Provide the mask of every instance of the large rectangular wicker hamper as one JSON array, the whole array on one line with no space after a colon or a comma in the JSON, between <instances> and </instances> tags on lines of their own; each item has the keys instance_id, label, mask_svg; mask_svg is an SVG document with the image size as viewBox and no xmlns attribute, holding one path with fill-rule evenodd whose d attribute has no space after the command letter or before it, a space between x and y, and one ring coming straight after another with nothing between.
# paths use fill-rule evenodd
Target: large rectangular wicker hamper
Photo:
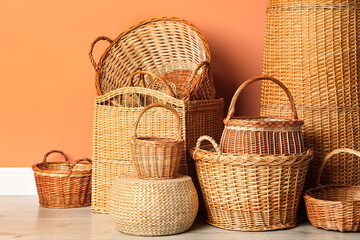
<instances>
[{"instance_id":1,"label":"large rectangular wicker hamper","mask_svg":"<svg viewBox=\"0 0 360 240\"><path fill-rule=\"evenodd\" d=\"M95 104L93 126L93 165L92 188L92 211L97 212L109 212L108 201L110 189L116 176L126 173L135 173L135 169L133 165L130 144L130 138L133 134L133 128L137 117L143 107L153 103L163 103L169 105L177 111L181 119L182 129L182 133L185 143L184 152L180 164L179 173L186 174L195 178L196 175L189 151L190 148L195 146L198 137L206 134L214 136L219 141L223 127L222 123L224 107L224 102L222 98L218 98L213 100L183 101L170 96L164 93L150 89L134 87L126 87L117 89L95 99ZM149 136L153 135L163 137L173 136L178 130L177 122L171 112L161 108L155 108L150 110L144 115L139 123L138 134ZM143 127L145 123L147 127Z\"/></svg>"}]
</instances>

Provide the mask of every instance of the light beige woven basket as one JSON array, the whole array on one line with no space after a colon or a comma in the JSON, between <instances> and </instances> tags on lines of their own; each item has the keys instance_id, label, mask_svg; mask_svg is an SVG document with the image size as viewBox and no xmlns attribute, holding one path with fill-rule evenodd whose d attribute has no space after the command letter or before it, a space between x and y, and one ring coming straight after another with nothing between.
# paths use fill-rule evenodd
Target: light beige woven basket
<instances>
[{"instance_id":1,"label":"light beige woven basket","mask_svg":"<svg viewBox=\"0 0 360 240\"><path fill-rule=\"evenodd\" d=\"M134 125L134 134L131 139L131 148L135 167L138 177L145 179L169 179L174 178L178 171L179 166L184 147L184 141L181 135L182 134L181 127L181 120L176 110L166 105L158 103L154 103L147 106L141 111ZM178 125L178 132L175 138L173 137L162 138L155 136L143 136L139 137L137 134L137 130L139 122L144 113L149 110L156 107L165 108L172 112L176 118ZM160 122L154 121L156 122L148 122L146 127L152 128Z\"/></svg>"},{"instance_id":2,"label":"light beige woven basket","mask_svg":"<svg viewBox=\"0 0 360 240\"><path fill-rule=\"evenodd\" d=\"M189 148L194 147L199 136L207 134L212 134L219 141L223 127L222 120L223 118L224 102L222 98L217 98L212 100L190 101L183 101L170 96L165 93L146 88L130 87L115 90L95 99L95 105L93 125L93 160L92 195L92 211L99 212L108 212L108 198L110 188L116 176L125 173L135 173L130 144L130 139L133 134L133 126L139 114L145 106L154 103L162 103L170 106L176 110L180 117L181 121L182 134L185 146L183 154L180 162L179 173L189 175L194 178L196 174L189 152ZM178 126L172 113L162 108L153 108L146 112L139 122L139 129L138 134L141 136L149 136L170 137L176 135L178 131ZM159 123L150 128L145 126L156 121ZM131 103L130 98L139 100Z\"/></svg>"},{"instance_id":3,"label":"light beige woven basket","mask_svg":"<svg viewBox=\"0 0 360 240\"><path fill-rule=\"evenodd\" d=\"M175 179L161 180L144 180L139 178L134 174L126 174L117 178L112 188L109 202L110 208L110 214L118 230L125 233L135 235L155 236L175 234L183 232L189 229L193 223L197 214L198 208L198 198L196 190L190 176L178 175Z\"/></svg>"},{"instance_id":4,"label":"light beige woven basket","mask_svg":"<svg viewBox=\"0 0 360 240\"><path fill-rule=\"evenodd\" d=\"M234 230L249 231L262 231L289 228L295 227L298 207L307 171L308 164L312 158L312 151L308 151L300 154L284 155L263 155L231 154L221 153L220 148L212 138L205 136L199 138L196 146L192 151L201 188L204 198L208 216L207 220L209 224L222 228ZM216 151L200 149L200 144L203 140L207 140L211 142Z\"/></svg>"},{"instance_id":5,"label":"light beige woven basket","mask_svg":"<svg viewBox=\"0 0 360 240\"><path fill-rule=\"evenodd\" d=\"M125 87L129 86L129 81L128 76L133 72L140 69L150 71L163 77L168 83L172 83L175 87L174 91L180 99L189 100L214 99L216 95L210 68L211 55L207 41L201 32L192 24L184 19L172 17L165 17L163 18L155 18L144 21L134 26L123 32L114 40L104 36L99 37L91 44L89 56L92 63L96 71L96 88L99 95L104 94L121 87ZM94 59L92 53L95 45L99 40L107 40L110 44L101 57L98 64ZM147 75L144 80L149 81Z\"/></svg>"},{"instance_id":6,"label":"light beige woven basket","mask_svg":"<svg viewBox=\"0 0 360 240\"><path fill-rule=\"evenodd\" d=\"M303 128L305 148L315 149L314 160L309 164L308 185L313 186L316 180L318 169L325 154L337 148L344 148L359 149L360 143L360 120L359 116L360 108L360 86L359 82L360 66L359 52L360 30L360 0L268 0L265 36L263 75L274 77L282 81L292 94L295 100L299 116L305 123ZM281 89L271 82L264 82L262 86L261 114L280 117L289 115L288 101ZM325 168L323 173L324 183L344 183L341 176L351 173L358 163L354 158L340 155ZM355 184L360 181L359 174L352 179L347 179L347 184Z\"/></svg>"}]
</instances>

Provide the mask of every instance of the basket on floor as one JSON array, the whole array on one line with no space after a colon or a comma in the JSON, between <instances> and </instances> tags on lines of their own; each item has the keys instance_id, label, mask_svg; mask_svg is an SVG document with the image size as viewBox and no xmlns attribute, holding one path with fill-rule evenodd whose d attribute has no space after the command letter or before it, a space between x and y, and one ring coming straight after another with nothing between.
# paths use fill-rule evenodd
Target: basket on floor
<instances>
[{"instance_id":1,"label":"basket on floor","mask_svg":"<svg viewBox=\"0 0 360 240\"><path fill-rule=\"evenodd\" d=\"M249 231L262 231L296 227L297 214L298 206L304 183L307 171L308 164L312 158L312 151L308 151L300 154L286 155L263 155L231 154L221 153L221 149L211 137L203 136L199 138L196 146L192 151L201 188L204 198L208 216L207 220L209 224L222 228L234 230ZM207 140L211 142L216 151L200 149L200 145L203 140Z\"/></svg>"},{"instance_id":2,"label":"basket on floor","mask_svg":"<svg viewBox=\"0 0 360 240\"><path fill-rule=\"evenodd\" d=\"M179 99L188 100L214 99L216 95L213 80L211 75L210 66L211 57L208 44L204 36L194 25L183 19L171 17L165 17L163 18L156 18L144 21L123 32L114 40L104 36L99 37L91 44L89 56L96 71L96 86L98 95L104 94L121 87L125 87L129 86L129 75L133 72L139 70L144 70L153 72L162 77L169 83L173 85L174 92L178 94ZM110 44L101 57L97 64L92 56L93 49L96 43L101 40L107 40ZM147 75L144 80L149 81Z\"/></svg>"},{"instance_id":3,"label":"basket on floor","mask_svg":"<svg viewBox=\"0 0 360 240\"><path fill-rule=\"evenodd\" d=\"M92 203L91 210L97 212L109 212L108 201L110 189L115 178L120 175L126 173L136 173L133 162L130 141L133 134L134 124L140 112L147 106L153 103L163 103L175 109L180 116L182 133L181 134L184 140L184 148L180 162L179 174L190 175L194 180L196 176L194 164L190 156L189 151L191 147L195 146L197 139L202 135L213 135L216 140L219 141L223 127L222 120L223 120L224 102L222 98L218 98L211 100L185 101L177 99L165 93L147 88L133 87L119 88L95 99L93 126L93 160L92 193ZM178 134L178 125L174 116L171 112L163 108L152 108L140 119L138 133L141 136L149 136L168 137ZM150 127L144 127L155 122L167 122L166 125L157 124Z\"/></svg>"},{"instance_id":4,"label":"basket on floor","mask_svg":"<svg viewBox=\"0 0 360 240\"><path fill-rule=\"evenodd\" d=\"M45 154L43 162L33 165L32 168L34 173L39 200L40 205L51 208L72 208L88 206L91 202L91 160L87 158L80 159L72 163L70 163L66 154L59 150L52 150ZM54 153L58 153L62 154L65 160L64 162L48 162L47 159L49 155Z\"/></svg>"},{"instance_id":5,"label":"basket on floor","mask_svg":"<svg viewBox=\"0 0 360 240\"><path fill-rule=\"evenodd\" d=\"M117 230L129 234L136 235L154 236L176 234L188 230L193 223L196 217L199 203L197 193L191 178L188 176L178 174L176 178L164 180L147 180L138 178L135 174L125 174L118 177L112 187L109 201L110 209L110 214Z\"/></svg>"},{"instance_id":6,"label":"basket on floor","mask_svg":"<svg viewBox=\"0 0 360 240\"><path fill-rule=\"evenodd\" d=\"M311 223L316 227L322 228L326 230L335 230L343 232L346 231L360 231L360 186L344 185L329 185L321 186L320 181L321 175L325 165L329 160L333 156L340 153L350 153L360 157L360 152L344 148L346 149L337 149L328 154L324 159L321 166L317 180L318 187L310 189L306 192L304 196L308 218Z\"/></svg>"},{"instance_id":7,"label":"basket on floor","mask_svg":"<svg viewBox=\"0 0 360 240\"><path fill-rule=\"evenodd\" d=\"M184 147L184 141L181 135L182 134L180 117L174 109L164 104L156 103L147 106L141 111L134 125L134 134L131 141L132 154L136 171L137 171L138 177L145 179L169 179L174 178L178 171ZM144 136L138 137L137 130L140 119L148 110L153 108L163 108L167 109L175 115L178 126L178 132L175 137L166 137ZM147 122L147 127L151 128L155 125L165 125L169 122L159 120L161 121Z\"/></svg>"},{"instance_id":8,"label":"basket on floor","mask_svg":"<svg viewBox=\"0 0 360 240\"><path fill-rule=\"evenodd\" d=\"M221 149L223 153L256 154L297 154L302 153L304 149L301 128L304 122L298 119L298 117L294 101L292 96L288 89L278 80L270 77L257 77L249 79L238 88L233 97L229 108L227 117L224 121L225 126L221 140ZM244 88L253 83L262 80L269 80L280 86L285 92L290 103L292 114L292 119L283 119L267 117L234 117L236 101Z\"/></svg>"}]
</instances>

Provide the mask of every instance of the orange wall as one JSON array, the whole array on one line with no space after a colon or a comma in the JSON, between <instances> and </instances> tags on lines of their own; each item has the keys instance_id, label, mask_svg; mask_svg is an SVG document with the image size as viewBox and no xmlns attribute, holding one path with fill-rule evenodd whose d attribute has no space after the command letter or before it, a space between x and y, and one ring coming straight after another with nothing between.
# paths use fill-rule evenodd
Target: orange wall
<instances>
[{"instance_id":1,"label":"orange wall","mask_svg":"<svg viewBox=\"0 0 360 240\"><path fill-rule=\"evenodd\" d=\"M114 38L127 28L145 19L163 16L178 16L193 22L207 37L212 52L215 83L219 95L224 96L228 103L239 84L250 77L261 74L266 3L262 0L223 1L191 0L174 1L164 0L141 1L107 0L98 1L84 0L64 0L60 1L50 0L0 0L0 75L2 91L0 95L0 167L24 167L40 161L47 150L58 148L68 153L72 161L83 156L91 157L93 100L96 95L94 84L94 71L88 57L89 44L99 35L105 35ZM259 107L259 84L242 95L238 107L240 114L257 114ZM98 59L106 45L98 44L95 55Z\"/></svg>"}]
</instances>

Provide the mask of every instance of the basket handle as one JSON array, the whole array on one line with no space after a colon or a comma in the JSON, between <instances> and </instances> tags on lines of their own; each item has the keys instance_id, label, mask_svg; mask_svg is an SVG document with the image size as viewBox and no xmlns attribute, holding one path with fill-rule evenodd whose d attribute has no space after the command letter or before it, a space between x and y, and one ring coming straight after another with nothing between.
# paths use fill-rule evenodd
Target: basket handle
<instances>
[{"instance_id":1,"label":"basket handle","mask_svg":"<svg viewBox=\"0 0 360 240\"><path fill-rule=\"evenodd\" d=\"M83 158L76 160L70 167L68 171L68 177L72 175L73 168L79 163L85 161L89 162L91 165L92 161L92 160L88 158Z\"/></svg>"},{"instance_id":2,"label":"basket handle","mask_svg":"<svg viewBox=\"0 0 360 240\"><path fill-rule=\"evenodd\" d=\"M251 78L244 82L237 90L232 98L226 119L224 121L225 125L227 124L230 119L234 117L235 110L235 106L239 95L244 88L253 83L257 81L268 80L269 80L275 83L281 87L285 92L289 100L291 107L292 115L292 119L297 120L298 120L298 115L296 109L296 108L293 97L290 92L283 83L276 79L271 77L263 76L259 76L261 77L257 77Z\"/></svg>"},{"instance_id":3,"label":"basket handle","mask_svg":"<svg viewBox=\"0 0 360 240\"><path fill-rule=\"evenodd\" d=\"M89 57L91 62L94 67L95 70L98 70L98 64L94 59L93 54L93 50L95 46L95 45L98 41L105 40L109 42L110 44L113 43L113 40L105 36L100 36L98 37L92 42L90 46Z\"/></svg>"},{"instance_id":4,"label":"basket handle","mask_svg":"<svg viewBox=\"0 0 360 240\"><path fill-rule=\"evenodd\" d=\"M322 186L320 182L321 176L324 168L326 164L331 157L340 153L349 153L357 156L360 157L360 152L358 151L353 150L348 148L342 148L334 150L333 151L326 155L321 164L320 169L319 167L319 172L316 183L316 186Z\"/></svg>"},{"instance_id":5,"label":"basket handle","mask_svg":"<svg viewBox=\"0 0 360 240\"><path fill-rule=\"evenodd\" d=\"M196 152L200 149L200 144L201 146L202 141L206 140L210 142L214 148L217 154L217 156L216 160L218 160L221 154L221 150L220 147L212 137L205 135L204 135L200 137L199 138L197 141L194 152L193 153L193 159L194 157Z\"/></svg>"},{"instance_id":6,"label":"basket handle","mask_svg":"<svg viewBox=\"0 0 360 240\"><path fill-rule=\"evenodd\" d=\"M190 98L190 93L197 89L198 89L202 81L203 79L204 81L204 76L206 73L210 68L210 62L206 61L204 61L198 64L198 65L192 73L190 77L189 78L189 83L188 88L186 94L181 98L186 100ZM203 70L200 75L200 77L197 82L193 82L197 73L202 67L203 69Z\"/></svg>"},{"instance_id":7,"label":"basket handle","mask_svg":"<svg viewBox=\"0 0 360 240\"><path fill-rule=\"evenodd\" d=\"M68 165L70 163L68 157L63 151L59 150L51 150L45 154L43 158L43 162L41 163L48 163L47 160L47 159L49 155L54 153L58 153L62 155L64 158L66 163L67 161Z\"/></svg>"},{"instance_id":8,"label":"basket handle","mask_svg":"<svg viewBox=\"0 0 360 240\"><path fill-rule=\"evenodd\" d=\"M177 120L178 124L178 139L181 139L181 120L179 115L175 109L167 105L160 103L154 103L149 105L144 108L143 109L138 116L134 125L134 135L132 135L136 138L138 138L137 135L137 128L140 121L140 119L144 113L148 110L152 108L158 107L162 107L167 109L173 113Z\"/></svg>"},{"instance_id":9,"label":"basket handle","mask_svg":"<svg viewBox=\"0 0 360 240\"><path fill-rule=\"evenodd\" d=\"M143 77L144 75L148 75L149 78L151 82L149 86L148 87L152 85L155 81L151 78L153 77L158 79L168 88L170 95L170 96L175 97L175 95L172 89L167 82L158 75L152 72L148 71L144 71L140 70L141 71L136 71L132 73L131 73L129 77L131 86L133 86L134 83L133 80L135 76L135 75L140 74L139 78L141 79L139 80L143 82L143 86L145 87L145 81Z\"/></svg>"}]
</instances>

